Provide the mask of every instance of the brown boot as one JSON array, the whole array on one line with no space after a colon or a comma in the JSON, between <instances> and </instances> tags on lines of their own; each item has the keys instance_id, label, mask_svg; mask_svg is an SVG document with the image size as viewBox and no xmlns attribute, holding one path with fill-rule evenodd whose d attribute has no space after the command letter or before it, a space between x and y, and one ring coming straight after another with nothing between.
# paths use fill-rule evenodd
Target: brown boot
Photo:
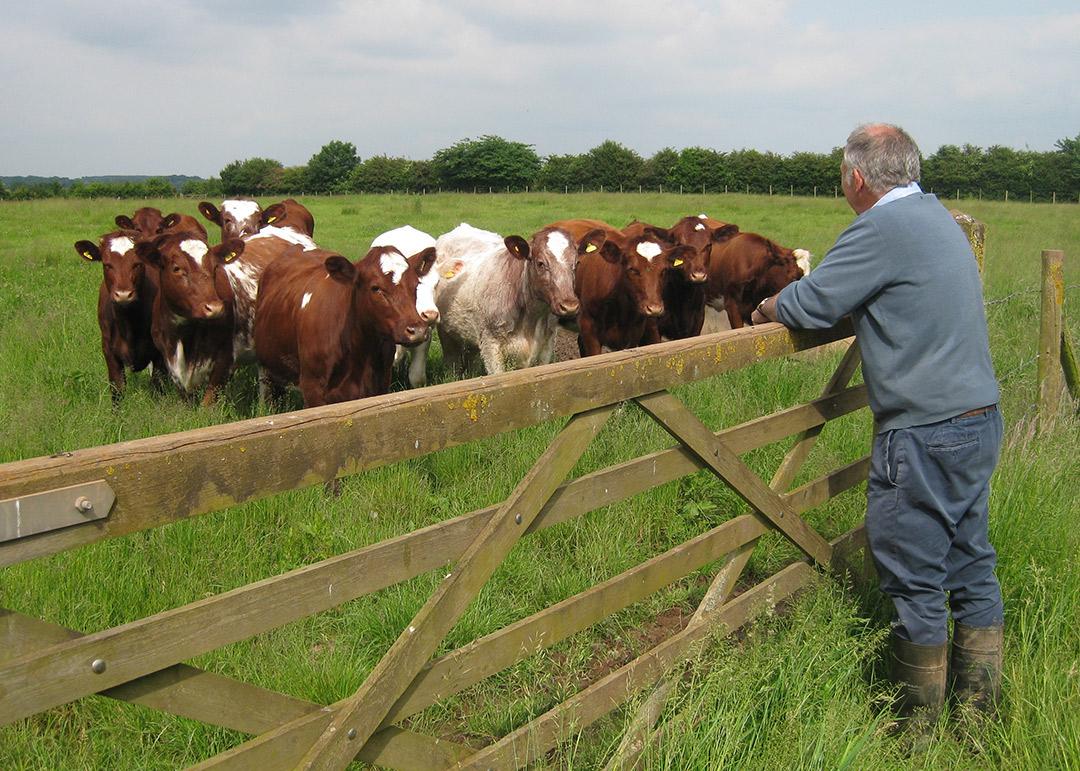
<instances>
[{"instance_id":1,"label":"brown boot","mask_svg":"<svg viewBox=\"0 0 1080 771\"><path fill-rule=\"evenodd\" d=\"M950 677L954 695L959 704L968 704L985 714L991 714L996 710L1000 697L1003 638L1003 626L971 627L956 622L954 626Z\"/></svg>"},{"instance_id":2,"label":"brown boot","mask_svg":"<svg viewBox=\"0 0 1080 771\"><path fill-rule=\"evenodd\" d=\"M890 659L892 680L901 686L897 707L898 716L905 719L901 727L911 744L911 752L920 752L927 747L944 704L948 655L948 643L930 646L917 644L900 638L894 633L890 638Z\"/></svg>"}]
</instances>

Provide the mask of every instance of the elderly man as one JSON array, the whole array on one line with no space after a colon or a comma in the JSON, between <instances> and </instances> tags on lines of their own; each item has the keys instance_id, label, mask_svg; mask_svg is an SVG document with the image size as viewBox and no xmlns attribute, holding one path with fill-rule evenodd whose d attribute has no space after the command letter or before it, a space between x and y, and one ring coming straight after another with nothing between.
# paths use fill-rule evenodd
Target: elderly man
<instances>
[{"instance_id":1,"label":"elderly man","mask_svg":"<svg viewBox=\"0 0 1080 771\"><path fill-rule=\"evenodd\" d=\"M884 592L892 598L896 612L890 642L893 679L901 685L899 711L916 735L924 735L940 713L945 696L948 655L947 605L954 620L951 678L956 697L988 711L997 703L1000 682L1003 605L995 572L996 554L988 539L989 481L999 455L1003 421L996 407L999 392L990 357L980 278L972 251L961 229L935 196L919 189L920 152L908 134L894 125L875 124L858 127L848 138L841 167L842 190L857 219L842 233L817 269L759 305L753 321L778 321L792 328L828 328L850 313L863 358L863 371L875 424L867 497L866 534Z\"/></svg>"}]
</instances>

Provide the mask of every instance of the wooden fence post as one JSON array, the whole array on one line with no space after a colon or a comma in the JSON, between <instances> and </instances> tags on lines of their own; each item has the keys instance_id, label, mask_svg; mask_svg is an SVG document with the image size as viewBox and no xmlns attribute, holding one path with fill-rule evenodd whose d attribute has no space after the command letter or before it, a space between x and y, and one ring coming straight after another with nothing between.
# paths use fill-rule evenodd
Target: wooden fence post
<instances>
[{"instance_id":1,"label":"wooden fence post","mask_svg":"<svg viewBox=\"0 0 1080 771\"><path fill-rule=\"evenodd\" d=\"M1038 391L1037 426L1040 433L1053 427L1058 411L1063 383L1063 371L1060 365L1060 353L1063 328L1064 278L1063 264L1064 254L1062 250L1043 250L1042 255L1042 297L1037 375Z\"/></svg>"},{"instance_id":2,"label":"wooden fence post","mask_svg":"<svg viewBox=\"0 0 1080 771\"><path fill-rule=\"evenodd\" d=\"M976 259L980 275L984 275L985 265L985 224L967 214L957 210L952 210L951 213L954 219L964 231L969 241Z\"/></svg>"}]
</instances>

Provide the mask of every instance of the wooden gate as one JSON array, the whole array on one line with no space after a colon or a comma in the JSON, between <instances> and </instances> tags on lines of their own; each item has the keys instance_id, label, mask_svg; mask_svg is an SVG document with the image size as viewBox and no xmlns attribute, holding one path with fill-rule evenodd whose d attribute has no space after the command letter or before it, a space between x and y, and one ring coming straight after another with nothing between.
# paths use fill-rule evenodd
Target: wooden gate
<instances>
[{"instance_id":1,"label":"wooden gate","mask_svg":"<svg viewBox=\"0 0 1080 771\"><path fill-rule=\"evenodd\" d=\"M788 597L863 545L861 526L829 543L799 515L866 479L867 457L792 490L788 489L826 422L866 406L865 387L847 387L860 359L853 342L817 400L714 433L666 389L850 337L847 323L822 333L791 332L772 324L522 371L0 466L0 567L153 527L559 417L570 419L509 497L500 504L130 623L87 635L0 608L0 725L96 693L254 735L251 740L201 764L200 768L342 768L354 758L400 769L517 767L528 764L569 736L660 681L707 636L736 629L767 606ZM750 511L589 589L447 654L432 658L447 633L519 539L704 468L719 477L750 505ZM722 565L690 625L561 704L481 750L403 729L403 720L719 559ZM449 563L455 565L354 695L330 706L311 703L183 664L193 657L321 612ZM567 481L567 475L618 404L632 399L677 441L677 446ZM806 557L735 597L732 591L759 537L773 529L796 544ZM670 686L664 685L647 700L612 764L632 764ZM738 456L795 434L798 439L767 485Z\"/></svg>"}]
</instances>

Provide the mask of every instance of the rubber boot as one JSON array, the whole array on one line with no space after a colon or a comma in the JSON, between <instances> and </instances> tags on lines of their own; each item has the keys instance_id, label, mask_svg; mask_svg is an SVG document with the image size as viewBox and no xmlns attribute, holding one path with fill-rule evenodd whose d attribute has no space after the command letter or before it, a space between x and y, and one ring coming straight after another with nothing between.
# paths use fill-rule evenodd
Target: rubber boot
<instances>
[{"instance_id":1,"label":"rubber boot","mask_svg":"<svg viewBox=\"0 0 1080 771\"><path fill-rule=\"evenodd\" d=\"M995 711L1000 699L1003 639L1003 626L972 627L955 622L953 636L950 673L953 693L958 703L970 705L981 712L989 715Z\"/></svg>"},{"instance_id":2,"label":"rubber boot","mask_svg":"<svg viewBox=\"0 0 1080 771\"><path fill-rule=\"evenodd\" d=\"M945 698L948 655L948 643L937 645L921 645L902 639L893 633L890 638L890 660L892 681L901 686L897 707L897 714L904 719L900 727L909 742L909 752L920 752L927 747L943 707Z\"/></svg>"}]
</instances>

